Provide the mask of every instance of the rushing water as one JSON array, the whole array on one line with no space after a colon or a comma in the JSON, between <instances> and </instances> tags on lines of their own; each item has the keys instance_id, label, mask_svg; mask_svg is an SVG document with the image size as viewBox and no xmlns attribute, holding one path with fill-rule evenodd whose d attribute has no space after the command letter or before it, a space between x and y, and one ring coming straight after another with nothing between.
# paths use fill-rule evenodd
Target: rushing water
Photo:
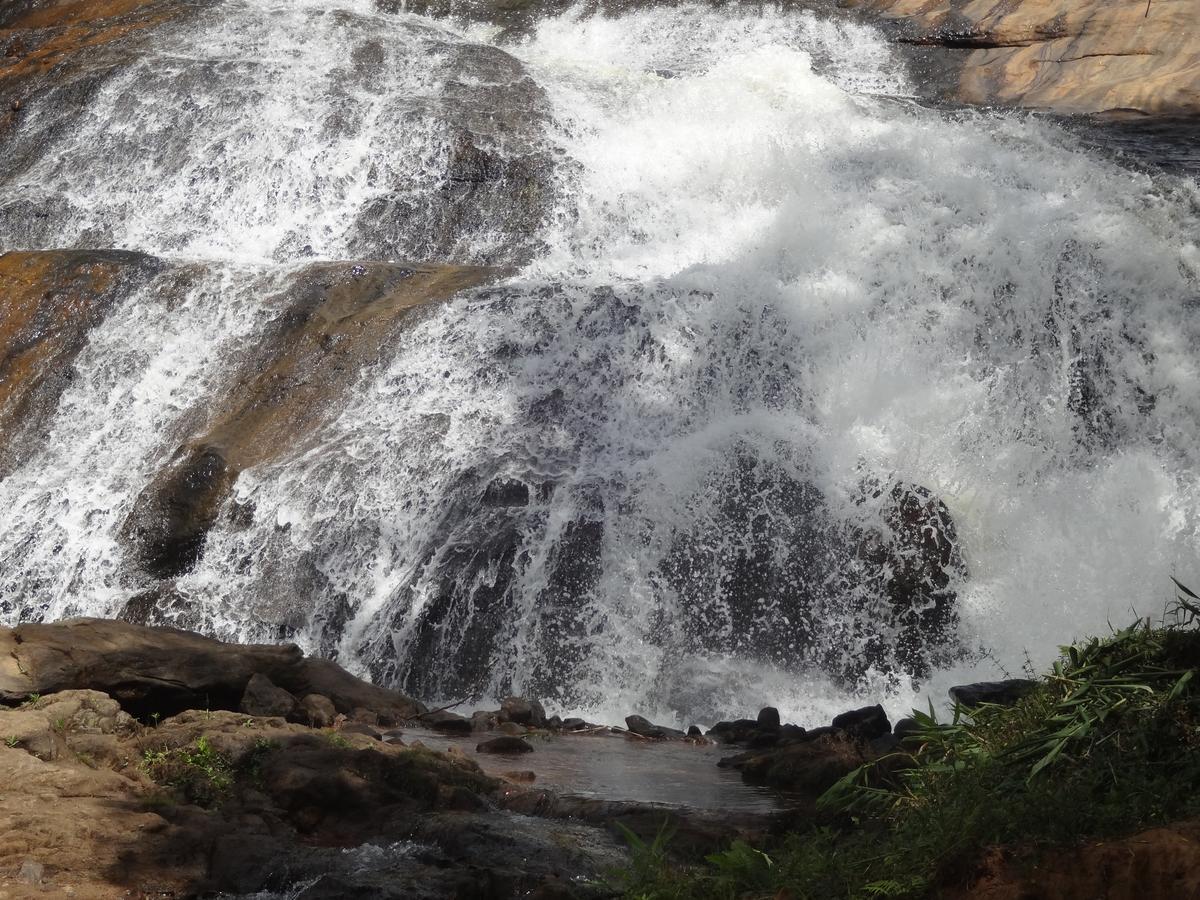
<instances>
[{"instance_id":1,"label":"rushing water","mask_svg":"<svg viewBox=\"0 0 1200 900\"><path fill-rule=\"evenodd\" d=\"M710 719L774 703L793 721L814 722L864 696L900 710L957 679L1044 664L1059 642L1163 607L1171 575L1196 581L1200 498L1200 389L1193 308L1200 296L1196 179L1126 166L1059 127L1026 116L931 110L911 102L903 68L874 31L797 12L681 6L591 18L573 10L501 45L493 29L376 12L367 4L231 0L187 23L152 33L139 63L106 78L85 115L30 114L30 142L0 190L0 247L115 246L204 263L205 276L174 306L138 293L95 329L43 444L0 484L0 599L9 615L112 614L147 581L125 562L119 524L272 311L260 298L304 258L443 259L516 265L505 281L461 295L409 329L390 358L364 373L316 436L297 452L242 472L233 498L246 515L220 518L195 569L176 582L191 617L219 635L292 639L432 699L535 691L563 709L612 720L634 710L665 720ZM872 625L835 559L851 528L889 530L865 483L923 485L947 504L965 565L949 572L958 603L957 638L919 683L884 664L848 684L829 660L861 656ZM479 187L445 175L464 132L509 168Z\"/></svg>"}]
</instances>

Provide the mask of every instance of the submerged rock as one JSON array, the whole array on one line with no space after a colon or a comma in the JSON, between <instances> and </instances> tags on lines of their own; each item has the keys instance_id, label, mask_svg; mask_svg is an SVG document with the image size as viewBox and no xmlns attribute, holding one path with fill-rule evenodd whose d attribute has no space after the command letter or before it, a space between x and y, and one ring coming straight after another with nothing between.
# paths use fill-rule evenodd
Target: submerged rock
<instances>
[{"instance_id":1,"label":"submerged rock","mask_svg":"<svg viewBox=\"0 0 1200 900\"><path fill-rule=\"evenodd\" d=\"M477 744L476 752L494 754L520 754L532 752L534 748L522 738L510 736L503 736Z\"/></svg>"},{"instance_id":2,"label":"submerged rock","mask_svg":"<svg viewBox=\"0 0 1200 900\"><path fill-rule=\"evenodd\" d=\"M656 739L670 739L686 737L685 732L669 727L654 724L642 716L636 715L631 715L626 717L625 721L627 729L632 733L641 736Z\"/></svg>"}]
</instances>

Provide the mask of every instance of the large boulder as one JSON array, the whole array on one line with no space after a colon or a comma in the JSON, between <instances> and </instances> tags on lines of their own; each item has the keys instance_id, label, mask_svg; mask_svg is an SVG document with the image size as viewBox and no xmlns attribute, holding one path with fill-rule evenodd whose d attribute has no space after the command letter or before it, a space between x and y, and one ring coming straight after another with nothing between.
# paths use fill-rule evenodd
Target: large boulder
<instances>
[{"instance_id":1,"label":"large boulder","mask_svg":"<svg viewBox=\"0 0 1200 900\"><path fill-rule=\"evenodd\" d=\"M360 709L371 709L381 722L392 723L411 719L425 710L421 704L404 695L363 682L329 660L307 659L295 645L246 645L228 644L185 631L141 626L125 622L82 618L51 624L28 624L0 630L0 702L19 703L31 696L83 688L101 691L114 697L126 711L143 719L171 714L187 708L238 710L250 680L258 674L293 695L320 694L328 698L339 712L349 715Z\"/></svg>"},{"instance_id":2,"label":"large boulder","mask_svg":"<svg viewBox=\"0 0 1200 900\"><path fill-rule=\"evenodd\" d=\"M1187 115L1200 111L1200 31L1195 27L1196 9L1192 0L1152 0L1146 3L1099 0L1031 0L1000 4L987 0L953 0L931 4L928 0L844 0L843 5L865 8L881 15L902 42L939 49L948 61L945 88L949 98L966 103L1019 105L1071 113L1119 111L1159 115Z\"/></svg>"}]
</instances>

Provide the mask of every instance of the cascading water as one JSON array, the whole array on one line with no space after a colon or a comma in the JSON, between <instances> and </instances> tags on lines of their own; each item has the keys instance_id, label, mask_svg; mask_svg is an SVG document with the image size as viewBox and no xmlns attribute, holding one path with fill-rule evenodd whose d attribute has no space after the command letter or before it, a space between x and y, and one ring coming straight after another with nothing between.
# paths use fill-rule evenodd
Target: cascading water
<instances>
[{"instance_id":1,"label":"cascading water","mask_svg":"<svg viewBox=\"0 0 1200 900\"><path fill-rule=\"evenodd\" d=\"M955 679L1043 662L1058 642L1161 607L1172 573L1185 582L1197 572L1199 380L1192 313L1200 288L1196 181L1135 171L1087 151L1063 131L1024 116L929 110L908 101L904 71L874 31L793 12L679 6L591 18L574 9L505 44L492 29L375 12L366 5L231 1L156 36L143 62L105 78L92 117L28 124L30 143L0 194L0 247L117 246L202 263L206 274L175 307L136 291L95 329L41 443L0 484L0 599L7 619L112 613L154 581L128 563L120 526L145 486L207 414L206 405L277 310L262 300L306 258L443 259L516 266L490 285L462 293L413 323L302 446L242 471L193 568L175 580L162 615L230 637L295 640L430 699L532 691L595 718L713 719L774 703L793 721L818 721L865 695L901 710ZM889 608L908 571L928 647Z\"/></svg>"}]
</instances>

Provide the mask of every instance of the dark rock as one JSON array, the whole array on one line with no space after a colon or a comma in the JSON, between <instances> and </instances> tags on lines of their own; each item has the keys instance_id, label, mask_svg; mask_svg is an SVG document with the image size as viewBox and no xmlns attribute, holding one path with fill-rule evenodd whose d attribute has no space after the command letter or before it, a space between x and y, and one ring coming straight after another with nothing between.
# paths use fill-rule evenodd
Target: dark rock
<instances>
[{"instance_id":1,"label":"dark rock","mask_svg":"<svg viewBox=\"0 0 1200 900\"><path fill-rule=\"evenodd\" d=\"M692 737L699 737L703 735L702 731L699 726L692 724L687 730L687 736Z\"/></svg>"},{"instance_id":2,"label":"dark rock","mask_svg":"<svg viewBox=\"0 0 1200 900\"><path fill-rule=\"evenodd\" d=\"M273 684L269 678L256 672L248 681L239 705L239 711L254 716L277 717L286 718L291 716L297 705L296 699L289 693Z\"/></svg>"},{"instance_id":3,"label":"dark rock","mask_svg":"<svg viewBox=\"0 0 1200 900\"><path fill-rule=\"evenodd\" d=\"M519 697L508 697L501 703L500 721L508 721L523 725L538 727L544 727L546 720L545 712L540 702Z\"/></svg>"},{"instance_id":4,"label":"dark rock","mask_svg":"<svg viewBox=\"0 0 1200 900\"><path fill-rule=\"evenodd\" d=\"M742 743L749 740L758 733L759 726L756 720L740 719L739 720L718 722L707 732L708 736L721 743Z\"/></svg>"},{"instance_id":5,"label":"dark rock","mask_svg":"<svg viewBox=\"0 0 1200 900\"><path fill-rule=\"evenodd\" d=\"M472 721L462 716L449 711L438 711L421 716L421 721L434 730L447 733L462 734L470 734L473 729Z\"/></svg>"},{"instance_id":6,"label":"dark rock","mask_svg":"<svg viewBox=\"0 0 1200 900\"><path fill-rule=\"evenodd\" d=\"M779 736L780 743L793 743L804 739L807 733L803 727L791 724L786 724L780 727Z\"/></svg>"},{"instance_id":7,"label":"dark rock","mask_svg":"<svg viewBox=\"0 0 1200 900\"><path fill-rule=\"evenodd\" d=\"M589 725L584 719L577 717L570 717L562 721L562 728L566 731L573 731L586 729Z\"/></svg>"},{"instance_id":8,"label":"dark rock","mask_svg":"<svg viewBox=\"0 0 1200 900\"><path fill-rule=\"evenodd\" d=\"M951 687L949 693L951 699L962 706L970 708L985 704L1011 706L1032 691L1037 685L1036 681L1024 679L1010 679L996 682L983 682Z\"/></svg>"},{"instance_id":9,"label":"dark rock","mask_svg":"<svg viewBox=\"0 0 1200 900\"><path fill-rule=\"evenodd\" d=\"M919 725L914 718L905 717L897 721L893 729L893 733L897 738L902 740L907 736L914 733L919 729Z\"/></svg>"},{"instance_id":10,"label":"dark rock","mask_svg":"<svg viewBox=\"0 0 1200 900\"><path fill-rule=\"evenodd\" d=\"M755 749L775 746L779 741L779 729L767 729L759 731L752 736L746 743L749 748Z\"/></svg>"},{"instance_id":11,"label":"dark rock","mask_svg":"<svg viewBox=\"0 0 1200 900\"><path fill-rule=\"evenodd\" d=\"M293 714L295 719L316 728L326 728L332 725L337 714L336 708L330 699L319 694L307 694L301 699L298 710Z\"/></svg>"},{"instance_id":12,"label":"dark rock","mask_svg":"<svg viewBox=\"0 0 1200 900\"><path fill-rule=\"evenodd\" d=\"M881 705L865 707L843 713L834 718L832 725L864 741L870 741L891 733L891 725Z\"/></svg>"},{"instance_id":13,"label":"dark rock","mask_svg":"<svg viewBox=\"0 0 1200 900\"><path fill-rule=\"evenodd\" d=\"M843 732L822 734L811 740L767 750L754 750L732 757L724 758L718 762L719 767L739 770L746 781L765 784L778 788L818 796L851 771L867 761L860 742Z\"/></svg>"},{"instance_id":14,"label":"dark rock","mask_svg":"<svg viewBox=\"0 0 1200 900\"><path fill-rule=\"evenodd\" d=\"M551 730L561 730L562 726L562 719L557 715L553 715L546 720L545 727Z\"/></svg>"},{"instance_id":15,"label":"dark rock","mask_svg":"<svg viewBox=\"0 0 1200 900\"><path fill-rule=\"evenodd\" d=\"M765 707L759 711L757 718L757 724L759 728L778 729L781 725L780 715L778 709L773 707Z\"/></svg>"},{"instance_id":16,"label":"dark rock","mask_svg":"<svg viewBox=\"0 0 1200 900\"><path fill-rule=\"evenodd\" d=\"M493 507L523 507L529 505L530 497L529 487L522 482L513 480L502 480L498 479L489 483L484 492L481 502L484 506Z\"/></svg>"},{"instance_id":17,"label":"dark rock","mask_svg":"<svg viewBox=\"0 0 1200 900\"><path fill-rule=\"evenodd\" d=\"M473 712L470 718L473 731L484 732L495 729L499 723L499 712L494 712L481 710Z\"/></svg>"},{"instance_id":18,"label":"dark rock","mask_svg":"<svg viewBox=\"0 0 1200 900\"><path fill-rule=\"evenodd\" d=\"M876 738L868 742L871 752L876 755L883 756L899 750L901 746L901 741L895 734L889 733Z\"/></svg>"},{"instance_id":19,"label":"dark rock","mask_svg":"<svg viewBox=\"0 0 1200 900\"><path fill-rule=\"evenodd\" d=\"M478 744L476 748L477 752L492 754L519 754L533 752L533 747L522 738L510 736L502 736Z\"/></svg>"},{"instance_id":20,"label":"dark rock","mask_svg":"<svg viewBox=\"0 0 1200 900\"><path fill-rule=\"evenodd\" d=\"M641 716L633 715L626 717L625 721L628 730L632 733L640 736L658 739L663 739L685 737L684 732L664 726L656 725Z\"/></svg>"}]
</instances>

